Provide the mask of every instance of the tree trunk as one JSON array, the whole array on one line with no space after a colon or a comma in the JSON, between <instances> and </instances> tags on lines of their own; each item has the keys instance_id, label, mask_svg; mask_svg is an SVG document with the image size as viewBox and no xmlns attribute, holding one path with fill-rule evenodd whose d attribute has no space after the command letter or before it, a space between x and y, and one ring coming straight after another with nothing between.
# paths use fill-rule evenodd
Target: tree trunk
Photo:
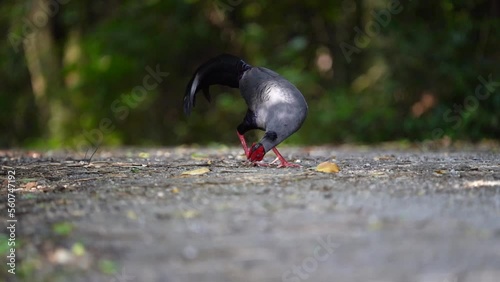
<instances>
[{"instance_id":1,"label":"tree trunk","mask_svg":"<svg viewBox=\"0 0 500 282\"><path fill-rule=\"evenodd\" d=\"M61 67L61 59L58 55L57 48L53 35L52 28L52 22L55 15L58 11L51 10L49 6L50 1L38 0L33 0L29 11L27 15L27 23L31 28L31 32L24 38L23 43L27 65L30 74L32 89L39 114L39 122L44 133L44 137L56 142L64 140L64 126L69 114L69 106L65 105L62 98L63 90Z\"/></svg>"}]
</instances>

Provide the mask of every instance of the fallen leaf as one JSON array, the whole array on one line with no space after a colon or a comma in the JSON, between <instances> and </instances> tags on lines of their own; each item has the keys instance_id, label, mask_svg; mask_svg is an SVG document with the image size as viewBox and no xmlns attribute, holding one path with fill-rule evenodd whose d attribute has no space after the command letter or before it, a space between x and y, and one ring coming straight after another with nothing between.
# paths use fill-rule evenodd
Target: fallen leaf
<instances>
[{"instance_id":1,"label":"fallen leaf","mask_svg":"<svg viewBox=\"0 0 500 282\"><path fill-rule=\"evenodd\" d=\"M37 182L28 182L27 184L26 182L25 189L31 190L30 189L37 187Z\"/></svg>"},{"instance_id":2,"label":"fallen leaf","mask_svg":"<svg viewBox=\"0 0 500 282\"><path fill-rule=\"evenodd\" d=\"M179 189L177 187L173 187L171 190L171 192L175 194L179 193Z\"/></svg>"},{"instance_id":3,"label":"fallen leaf","mask_svg":"<svg viewBox=\"0 0 500 282\"><path fill-rule=\"evenodd\" d=\"M187 210L186 210L181 213L181 216L186 219L189 219L199 216L200 214L197 210L191 209Z\"/></svg>"},{"instance_id":4,"label":"fallen leaf","mask_svg":"<svg viewBox=\"0 0 500 282\"><path fill-rule=\"evenodd\" d=\"M127 217L132 220L137 220L137 218L138 218L136 213L132 210L128 210L127 213Z\"/></svg>"},{"instance_id":5,"label":"fallen leaf","mask_svg":"<svg viewBox=\"0 0 500 282\"><path fill-rule=\"evenodd\" d=\"M70 235L74 228L73 224L68 222L58 222L60 223L55 223L52 227L52 231L58 235L65 236L66 236Z\"/></svg>"},{"instance_id":6,"label":"fallen leaf","mask_svg":"<svg viewBox=\"0 0 500 282\"><path fill-rule=\"evenodd\" d=\"M191 153L191 158L195 160L208 160L208 155L199 153L193 153L192 155Z\"/></svg>"},{"instance_id":7,"label":"fallen leaf","mask_svg":"<svg viewBox=\"0 0 500 282\"><path fill-rule=\"evenodd\" d=\"M340 170L337 164L336 163L328 162L322 162L324 163L320 163L316 168L316 171L328 173L338 173Z\"/></svg>"},{"instance_id":8,"label":"fallen leaf","mask_svg":"<svg viewBox=\"0 0 500 282\"><path fill-rule=\"evenodd\" d=\"M442 175L447 173L447 171L442 169L438 169L440 170L435 170L434 173L438 175Z\"/></svg>"},{"instance_id":9,"label":"fallen leaf","mask_svg":"<svg viewBox=\"0 0 500 282\"><path fill-rule=\"evenodd\" d=\"M71 248L73 254L77 256L83 256L85 253L85 248L83 244L79 242L78 242L74 244L73 243L72 250Z\"/></svg>"},{"instance_id":10,"label":"fallen leaf","mask_svg":"<svg viewBox=\"0 0 500 282\"><path fill-rule=\"evenodd\" d=\"M146 159L150 157L150 154L146 152L141 152L137 155L141 158L142 158Z\"/></svg>"},{"instance_id":11,"label":"fallen leaf","mask_svg":"<svg viewBox=\"0 0 500 282\"><path fill-rule=\"evenodd\" d=\"M98 266L101 272L108 275L112 275L118 272L118 267L116 263L110 260L104 259L103 259L98 262Z\"/></svg>"},{"instance_id":12,"label":"fallen leaf","mask_svg":"<svg viewBox=\"0 0 500 282\"><path fill-rule=\"evenodd\" d=\"M187 171L182 172L181 175L199 175L204 174L210 172L210 169L209 169L205 167L203 168Z\"/></svg>"},{"instance_id":13,"label":"fallen leaf","mask_svg":"<svg viewBox=\"0 0 500 282\"><path fill-rule=\"evenodd\" d=\"M383 222L377 219L376 220L372 220L369 225L370 230L377 231L377 230L381 230L383 227Z\"/></svg>"}]
</instances>

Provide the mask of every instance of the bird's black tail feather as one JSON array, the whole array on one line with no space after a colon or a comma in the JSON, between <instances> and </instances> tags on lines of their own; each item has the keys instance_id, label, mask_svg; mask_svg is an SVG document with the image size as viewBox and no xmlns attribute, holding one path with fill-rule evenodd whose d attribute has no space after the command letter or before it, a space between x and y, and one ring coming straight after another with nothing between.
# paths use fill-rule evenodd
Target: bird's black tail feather
<instances>
[{"instance_id":1,"label":"bird's black tail feather","mask_svg":"<svg viewBox=\"0 0 500 282\"><path fill-rule=\"evenodd\" d=\"M227 54L223 54L211 59L199 67L190 81L187 87L184 99L184 111L186 115L189 115L195 103L196 93L201 89L207 100L210 101L209 86L217 84L228 86L234 88L239 88L239 81L243 73L251 67L251 66L247 64L241 59L235 56Z\"/></svg>"}]
</instances>

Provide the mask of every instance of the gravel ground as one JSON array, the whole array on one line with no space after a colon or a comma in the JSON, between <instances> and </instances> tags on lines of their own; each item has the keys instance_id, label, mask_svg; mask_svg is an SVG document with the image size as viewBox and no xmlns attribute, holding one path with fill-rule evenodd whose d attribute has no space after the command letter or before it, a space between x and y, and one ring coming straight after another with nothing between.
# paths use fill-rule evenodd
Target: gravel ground
<instances>
[{"instance_id":1,"label":"gravel ground","mask_svg":"<svg viewBox=\"0 0 500 282\"><path fill-rule=\"evenodd\" d=\"M180 281L284 281L453 282L457 281L500 282L500 152L498 147L427 151L416 148L403 150L365 147L315 147L282 149L284 156L300 163L302 168L255 167L245 162L240 148L181 148L101 150L89 163L80 161L81 156L57 152L0 151L2 186L2 207L7 201L8 171L16 171L16 275L7 273L9 266L2 262L0 281L103 281L107 282ZM316 165L325 161L335 162L341 170L337 173L315 172ZM5 261L9 251L6 246L9 232L3 229L0 250ZM2 209L0 218L7 223L8 210ZM271 153L264 160L273 161Z\"/></svg>"}]
</instances>

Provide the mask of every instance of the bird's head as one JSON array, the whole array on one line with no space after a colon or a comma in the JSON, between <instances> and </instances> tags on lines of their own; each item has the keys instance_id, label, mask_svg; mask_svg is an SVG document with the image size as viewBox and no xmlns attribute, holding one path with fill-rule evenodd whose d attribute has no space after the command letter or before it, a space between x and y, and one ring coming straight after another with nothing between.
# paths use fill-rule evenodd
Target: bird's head
<instances>
[{"instance_id":1,"label":"bird's head","mask_svg":"<svg viewBox=\"0 0 500 282\"><path fill-rule=\"evenodd\" d=\"M248 159L252 162L261 161L263 158L265 154L265 150L263 145L260 143L255 144L255 143L251 146L250 153Z\"/></svg>"}]
</instances>

